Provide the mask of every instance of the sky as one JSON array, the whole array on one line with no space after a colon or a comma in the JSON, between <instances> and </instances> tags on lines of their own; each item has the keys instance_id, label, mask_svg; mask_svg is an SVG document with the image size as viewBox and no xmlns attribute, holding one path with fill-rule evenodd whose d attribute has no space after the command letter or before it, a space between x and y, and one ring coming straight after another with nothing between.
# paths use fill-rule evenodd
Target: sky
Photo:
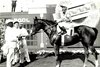
<instances>
[{"instance_id":1,"label":"sky","mask_svg":"<svg viewBox=\"0 0 100 67\"><path fill-rule=\"evenodd\" d=\"M17 3L16 12L20 12L21 10L26 11L28 11L29 8L39 7L43 7L47 4L56 4L60 1L58 0L17 0ZM11 0L0 0L0 12L10 12L11 10ZM91 1L89 0L71 0L73 3L73 5L78 4L84 3L88 1ZM97 6L99 6L100 8L100 0L91 0L95 2L96 2ZM67 0L67 1L68 1L69 0Z\"/></svg>"},{"instance_id":2,"label":"sky","mask_svg":"<svg viewBox=\"0 0 100 67\"><path fill-rule=\"evenodd\" d=\"M26 11L30 11L30 13L33 12L41 13L41 17L42 15L43 11L45 13L46 10L44 9L39 9L42 7L46 7L47 4L58 4L59 2L59 0L17 0L16 12L21 12L21 10ZM11 12L11 0L0 0L0 13L3 12ZM71 4L73 4L69 6L73 6L81 4L86 3L90 1L92 2L93 1L96 5L99 10L100 8L100 0L69 0L71 1ZM95 12L93 15L86 19L88 20L84 21L84 24L89 25L90 25L93 26L91 25L95 26L94 25L96 26L98 23L97 24L98 20L100 19L96 20L94 19L96 18L100 18L98 17L100 13ZM39 8L35 11L33 10L33 11L29 9L33 9L32 8ZM93 21L97 23L94 23L93 25L92 21L93 23ZM70 1L68 0L66 0L68 1ZM90 24L92 23L92 24L92 25ZM95 15L96 14L98 15ZM88 22L90 23L87 23Z\"/></svg>"},{"instance_id":3,"label":"sky","mask_svg":"<svg viewBox=\"0 0 100 67\"><path fill-rule=\"evenodd\" d=\"M36 7L40 7L44 6L47 2L50 3L57 3L58 0L17 0L17 4L16 11L21 11L21 9L24 11L28 11L28 8ZM0 0L0 12L6 12L4 11L8 12L11 11L11 0Z\"/></svg>"}]
</instances>

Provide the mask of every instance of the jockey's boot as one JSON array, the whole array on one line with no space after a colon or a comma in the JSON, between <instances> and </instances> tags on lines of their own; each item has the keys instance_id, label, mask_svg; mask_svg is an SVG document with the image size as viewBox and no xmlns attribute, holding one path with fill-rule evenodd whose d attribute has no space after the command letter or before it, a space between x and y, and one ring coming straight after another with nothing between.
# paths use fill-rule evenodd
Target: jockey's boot
<instances>
[{"instance_id":1,"label":"jockey's boot","mask_svg":"<svg viewBox=\"0 0 100 67\"><path fill-rule=\"evenodd\" d=\"M64 46L64 39L65 35L63 34L61 37L61 45Z\"/></svg>"}]
</instances>

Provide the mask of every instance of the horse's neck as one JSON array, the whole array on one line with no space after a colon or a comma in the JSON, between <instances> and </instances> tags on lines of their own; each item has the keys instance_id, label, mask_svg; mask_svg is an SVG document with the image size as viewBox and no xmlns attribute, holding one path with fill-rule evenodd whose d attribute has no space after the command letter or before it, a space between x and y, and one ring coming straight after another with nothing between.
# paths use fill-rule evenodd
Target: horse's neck
<instances>
[{"instance_id":1,"label":"horse's neck","mask_svg":"<svg viewBox=\"0 0 100 67\"><path fill-rule=\"evenodd\" d=\"M45 29L44 27L44 31L48 36L50 39L54 34L55 33L56 33L55 29L49 26L49 28L47 25Z\"/></svg>"},{"instance_id":2,"label":"horse's neck","mask_svg":"<svg viewBox=\"0 0 100 67\"><path fill-rule=\"evenodd\" d=\"M50 24L50 22L47 21L47 22L46 21L43 21L44 23L43 24L44 25L44 28L43 29L45 33L48 35L49 38L51 38L54 35L54 33L57 33L55 32L56 27L54 26L54 27L52 27L53 26L53 24ZM49 24L48 24L49 23Z\"/></svg>"}]
</instances>

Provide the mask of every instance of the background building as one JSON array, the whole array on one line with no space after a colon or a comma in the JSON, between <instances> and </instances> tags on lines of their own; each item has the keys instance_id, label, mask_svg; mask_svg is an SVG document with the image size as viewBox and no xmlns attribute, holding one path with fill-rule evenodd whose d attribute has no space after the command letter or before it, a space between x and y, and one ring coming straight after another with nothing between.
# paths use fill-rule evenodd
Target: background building
<instances>
[{"instance_id":1,"label":"background building","mask_svg":"<svg viewBox=\"0 0 100 67\"><path fill-rule=\"evenodd\" d=\"M31 28L34 21L33 19L36 15L39 19L40 18L42 17L42 18L50 20L54 20L53 17L53 15L55 11L56 4L59 3L59 0L25 0L27 1L23 0L17 0L16 12L15 10L15 12L11 12L11 0L0 0L0 19L6 20L7 19L13 19L24 23L24 27L28 30ZM99 21L100 15L99 11L100 7L99 0L94 0L96 1L92 0L68 0L70 3L69 7L68 5L70 13L74 22L79 23L85 23L83 24L88 25L94 27L95 27L99 30L100 29L100 25ZM34 48L47 47L51 47L49 41L49 40L47 36L44 32L43 33L42 31L43 35L40 33L32 37L28 37L27 39L27 43L29 48ZM99 46L100 42L99 43L100 37L100 30L97 38L97 39L95 43L95 46ZM72 47L81 47L81 45L79 44L75 45ZM41 38L43 38L43 41L44 45L41 45ZM43 17L41 16L43 15Z\"/></svg>"}]
</instances>

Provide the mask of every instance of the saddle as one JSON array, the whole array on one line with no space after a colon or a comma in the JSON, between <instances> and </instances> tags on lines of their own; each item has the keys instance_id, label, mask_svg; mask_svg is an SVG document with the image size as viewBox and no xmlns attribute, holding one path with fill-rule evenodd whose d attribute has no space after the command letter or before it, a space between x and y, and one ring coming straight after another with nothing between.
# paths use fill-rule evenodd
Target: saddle
<instances>
[{"instance_id":1,"label":"saddle","mask_svg":"<svg viewBox=\"0 0 100 67\"><path fill-rule=\"evenodd\" d=\"M61 30L60 34L62 35L66 35L64 34L71 36L75 35L74 34L74 28L75 27L71 28L59 27Z\"/></svg>"},{"instance_id":2,"label":"saddle","mask_svg":"<svg viewBox=\"0 0 100 67\"><path fill-rule=\"evenodd\" d=\"M74 36L75 32L74 34L74 26L73 28L69 28L67 29L64 27L60 27L61 31L60 35L61 34L62 35L61 40L62 46L64 46L64 37L66 34L68 39L70 36Z\"/></svg>"}]
</instances>

